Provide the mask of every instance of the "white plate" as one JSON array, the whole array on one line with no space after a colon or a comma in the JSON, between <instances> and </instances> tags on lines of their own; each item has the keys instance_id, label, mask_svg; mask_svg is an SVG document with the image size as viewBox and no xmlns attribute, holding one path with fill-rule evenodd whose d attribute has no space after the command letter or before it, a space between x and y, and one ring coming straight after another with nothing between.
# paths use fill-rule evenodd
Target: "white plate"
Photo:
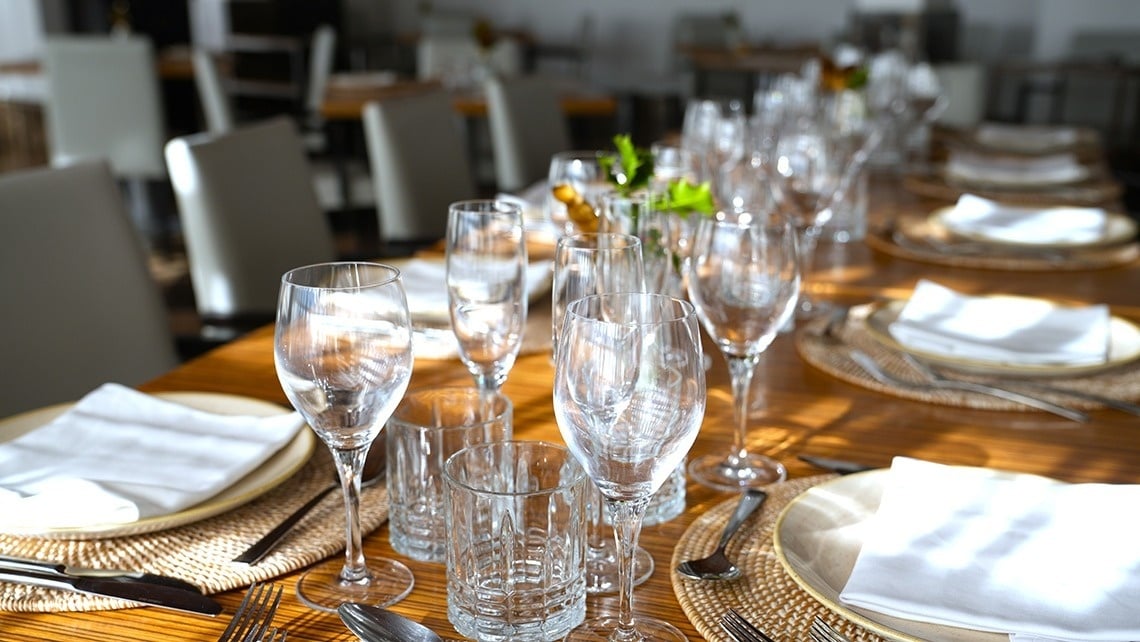
<instances>
[{"instance_id":1,"label":"white plate","mask_svg":"<svg viewBox=\"0 0 1140 642\"><path fill-rule=\"evenodd\" d=\"M1008 642L1008 635L991 633L906 620L847 606L839 601L839 595L847 581L861 548L866 523L877 511L887 470L877 470L840 477L811 488L788 504L778 518L774 533L774 549L778 559L796 583L828 608L843 617L887 639L914 642L937 640L941 642Z\"/></svg>"},{"instance_id":2,"label":"white plate","mask_svg":"<svg viewBox=\"0 0 1140 642\"><path fill-rule=\"evenodd\" d=\"M132 522L52 529L34 532L5 530L4 534L52 539L97 539L149 533L184 525L211 517L245 504L281 484L301 468L312 454L316 439L308 426L302 428L292 440L257 468L212 498L181 511L164 515L153 516ZM263 416L279 414L288 410L279 405L256 399L224 394L196 392L166 392L154 396L197 409L221 414ZM45 424L73 407L75 403L66 403L23 413L0 421L0 441L9 441Z\"/></svg>"},{"instance_id":3,"label":"white plate","mask_svg":"<svg viewBox=\"0 0 1140 642\"><path fill-rule=\"evenodd\" d=\"M414 285L405 280L405 289L407 293L412 320L419 323L443 326L449 326L450 318L445 277L446 272L445 258L427 258L401 259L386 259L381 262L409 272L418 281ZM527 266L527 278L528 298L532 302L548 293L552 285L552 270L553 266L551 261L534 261Z\"/></svg>"},{"instance_id":4,"label":"white plate","mask_svg":"<svg viewBox=\"0 0 1140 642\"><path fill-rule=\"evenodd\" d=\"M895 350L908 353L935 364L980 374L1018 376L1035 376L1050 377L1087 375L1118 367L1140 358L1140 327L1123 318L1112 316L1109 321L1109 353L1105 362L1089 364L1028 364L972 359L915 349L901 343L892 336L889 330L890 324L896 320L906 303L903 299L874 304L866 319L866 326L871 336L884 345Z\"/></svg>"},{"instance_id":5,"label":"white plate","mask_svg":"<svg viewBox=\"0 0 1140 642\"><path fill-rule=\"evenodd\" d=\"M940 227L957 236L998 246L1050 249L1068 249L1091 248L1114 245L1126 242L1134 238L1138 232L1136 222L1128 216L1115 212L1107 212L1105 216L1105 224L1103 232L1095 239L1080 241L1058 241L1036 242L1031 240L1019 241L999 237L958 224L955 218L953 205L933 211L929 219L932 224Z\"/></svg>"}]
</instances>

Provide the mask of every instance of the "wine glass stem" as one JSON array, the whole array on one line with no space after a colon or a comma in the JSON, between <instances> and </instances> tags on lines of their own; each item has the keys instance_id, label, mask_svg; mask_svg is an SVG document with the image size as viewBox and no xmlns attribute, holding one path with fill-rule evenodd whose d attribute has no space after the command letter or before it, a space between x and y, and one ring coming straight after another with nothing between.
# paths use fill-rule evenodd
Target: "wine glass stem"
<instances>
[{"instance_id":1,"label":"wine glass stem","mask_svg":"<svg viewBox=\"0 0 1140 642\"><path fill-rule=\"evenodd\" d=\"M345 565L341 573L341 579L346 582L357 582L367 579L368 573L362 545L362 532L359 513L361 486L361 477L369 444L353 448L333 448L334 457L341 483L345 502L346 518L346 534Z\"/></svg>"},{"instance_id":2,"label":"wine glass stem","mask_svg":"<svg viewBox=\"0 0 1140 642\"><path fill-rule=\"evenodd\" d=\"M731 356L727 358L730 374L734 406L734 417L736 424L733 450L735 459L744 460L747 456L747 434L749 414L749 405L751 385L756 367L759 361L759 355L741 357Z\"/></svg>"},{"instance_id":3,"label":"wine glass stem","mask_svg":"<svg viewBox=\"0 0 1140 642\"><path fill-rule=\"evenodd\" d=\"M484 371L472 372L477 388L485 393L491 393L498 392L501 388L506 378L505 373L494 371L490 372Z\"/></svg>"},{"instance_id":4,"label":"wine glass stem","mask_svg":"<svg viewBox=\"0 0 1140 642\"><path fill-rule=\"evenodd\" d=\"M613 523L619 563L619 604L617 629L610 636L610 641L626 641L641 640L642 636L636 630L633 616L634 556L638 543L643 518L649 502L649 497L629 501L605 500Z\"/></svg>"}]
</instances>

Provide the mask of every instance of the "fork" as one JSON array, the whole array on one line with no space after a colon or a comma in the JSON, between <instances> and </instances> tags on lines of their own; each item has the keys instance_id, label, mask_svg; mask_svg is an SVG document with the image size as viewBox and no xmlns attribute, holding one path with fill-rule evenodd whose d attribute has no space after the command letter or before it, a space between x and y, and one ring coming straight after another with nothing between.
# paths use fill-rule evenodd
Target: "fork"
<instances>
[{"instance_id":1,"label":"fork","mask_svg":"<svg viewBox=\"0 0 1140 642\"><path fill-rule=\"evenodd\" d=\"M730 609L721 618L719 624L732 638L738 642L774 642L771 638L752 624L734 609Z\"/></svg>"},{"instance_id":2,"label":"fork","mask_svg":"<svg viewBox=\"0 0 1140 642\"><path fill-rule=\"evenodd\" d=\"M921 382L906 380L889 373L877 362L867 354L857 349L850 349L849 356L871 376L884 385L915 390L949 389L989 395L1042 410L1078 422L1087 422L1089 418L1086 413L1012 390L960 380L945 378L935 374L936 378L925 377L925 381Z\"/></svg>"},{"instance_id":3,"label":"fork","mask_svg":"<svg viewBox=\"0 0 1140 642\"><path fill-rule=\"evenodd\" d=\"M250 586L226 629L222 633L217 642L261 642L266 634L280 602L282 590L280 586L274 590L271 586L259 585L255 581ZM285 639L282 631L282 637L275 641L271 636L265 642L278 642ZM271 635L278 635L275 628Z\"/></svg>"},{"instance_id":4,"label":"fork","mask_svg":"<svg viewBox=\"0 0 1140 642\"><path fill-rule=\"evenodd\" d=\"M818 616L815 616L808 634L814 642L850 642L848 638L834 629L834 628Z\"/></svg>"},{"instance_id":5,"label":"fork","mask_svg":"<svg viewBox=\"0 0 1140 642\"><path fill-rule=\"evenodd\" d=\"M274 627L266 632L263 636L255 640L251 640L248 642L286 642L287 638L287 630Z\"/></svg>"}]
</instances>

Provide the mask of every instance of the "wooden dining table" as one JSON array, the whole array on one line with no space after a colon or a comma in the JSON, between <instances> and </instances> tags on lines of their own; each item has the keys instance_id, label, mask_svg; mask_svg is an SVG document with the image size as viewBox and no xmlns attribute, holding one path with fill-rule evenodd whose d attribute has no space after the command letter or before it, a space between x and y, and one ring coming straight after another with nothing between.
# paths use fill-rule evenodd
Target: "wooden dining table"
<instances>
[{"instance_id":1,"label":"wooden dining table","mask_svg":"<svg viewBox=\"0 0 1140 642\"><path fill-rule=\"evenodd\" d=\"M749 447L786 463L791 480L822 473L795 458L803 452L885 467L899 454L941 463L982 466L1044 475L1071 482L1140 483L1140 422L1136 417L1103 408L1091 411L1091 420L1083 425L1038 411L981 410L917 402L851 385L805 363L794 346L795 332L781 334L766 352L752 390L759 401L752 405ZM1140 321L1140 264L1079 271L1009 271L946 267L897 258L858 242L823 244L810 282L813 297L837 303L856 304L883 297L904 298L921 278L931 278L967 293L1001 292L1054 298L1062 301L1109 304L1115 314ZM227 613L213 619L148 607L94 612L34 613L0 612L0 638L10 641L216 640L244 592L235 590L217 594ZM273 368L273 327L265 327L184 364L141 387L145 392L202 391L241 395L288 405ZM731 500L733 495L689 483L685 513L668 522L644 528L640 542L653 556L657 569L635 592L635 612L666 619L695 640L703 639L681 609L671 581L670 562L675 547L692 523L712 508ZM503 390L514 402L516 438L561 442L552 407L553 369L548 351L520 356ZM445 566L404 559L416 576L413 593L391 608L425 624L447 638L459 638L447 619ZM289 640L355 641L336 616L312 610L297 600L294 587L299 570L274 579L286 592L274 624L289 630ZM706 416L690 456L727 451L733 440L732 404L726 368L722 357L706 344L713 355ZM937 205L888 186L872 192L872 227L906 213L929 211ZM412 386L429 386L470 382L470 376L458 360L416 360ZM386 525L366 537L366 553L399 558L389 544ZM617 609L615 596L589 597L588 613ZM818 604L813 612L827 612Z\"/></svg>"}]
</instances>

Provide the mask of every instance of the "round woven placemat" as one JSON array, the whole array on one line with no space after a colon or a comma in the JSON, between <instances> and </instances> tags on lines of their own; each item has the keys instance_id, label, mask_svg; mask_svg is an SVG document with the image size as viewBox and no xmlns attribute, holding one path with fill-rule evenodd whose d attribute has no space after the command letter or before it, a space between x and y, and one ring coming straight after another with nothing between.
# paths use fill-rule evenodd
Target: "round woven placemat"
<instances>
[{"instance_id":1,"label":"round woven placemat","mask_svg":"<svg viewBox=\"0 0 1140 642\"><path fill-rule=\"evenodd\" d=\"M983 249L979 243L973 242L966 244L955 241L941 228L924 219L903 218L887 229L868 231L864 242L874 250L904 259L957 267L1019 271L1045 271L1101 269L1131 263L1140 257L1140 243L1131 243L1103 247L1044 251L1035 253L1024 250L1004 248L993 243Z\"/></svg>"},{"instance_id":2,"label":"round woven placemat","mask_svg":"<svg viewBox=\"0 0 1140 642\"><path fill-rule=\"evenodd\" d=\"M730 609L735 609L776 640L807 640L812 618L819 616L855 642L876 642L884 639L838 616L800 587L785 570L774 552L773 537L776 520L790 501L810 487L835 477L831 475L820 475L776 484L767 489L769 496L762 508L746 521L729 545L727 554L743 572L739 579L727 581L692 580L672 570L671 579L674 591L685 614L705 639L716 642L733 640L719 627L719 618ZM683 560L704 557L715 549L724 527L739 500L735 497L711 509L691 524L675 547L670 568L675 569Z\"/></svg>"},{"instance_id":3,"label":"round woven placemat","mask_svg":"<svg viewBox=\"0 0 1140 642\"><path fill-rule=\"evenodd\" d=\"M904 398L947 405L992 410L1025 411L1025 406L983 394L945 390L926 390L906 389L884 384L876 380L850 358L848 349L858 349L870 356L886 371L904 380L919 382L921 377L902 360L899 354L876 339L866 327L865 320L873 308L868 305L852 307L846 321L832 328L832 338L822 336L828 318L815 319L806 323L795 335L795 345L800 356L811 365L852 384ZM1140 364L1135 363L1102 372L1076 377L1052 377L1047 380L1051 385L1131 401L1140 400ZM1034 391L1033 395L1075 409L1092 409L1102 407L1097 403L1068 396ZM985 377L955 374L956 378L981 382L997 383Z\"/></svg>"},{"instance_id":4,"label":"round woven placemat","mask_svg":"<svg viewBox=\"0 0 1140 642\"><path fill-rule=\"evenodd\" d=\"M205 594L222 592L286 574L340 552L344 547L344 505L335 492L318 505L268 556L254 566L230 561L332 481L336 473L330 457L319 452L295 475L270 492L232 511L192 524L153 533L125 537L91 540L66 540L0 536L0 550L9 555L62 562L79 567L124 569L149 572L180 578L199 586ZM134 602L25 585L0 582L0 610L35 612L88 611L138 607ZM362 491L361 519L365 534L376 529L387 519L388 501L383 483Z\"/></svg>"}]
</instances>

